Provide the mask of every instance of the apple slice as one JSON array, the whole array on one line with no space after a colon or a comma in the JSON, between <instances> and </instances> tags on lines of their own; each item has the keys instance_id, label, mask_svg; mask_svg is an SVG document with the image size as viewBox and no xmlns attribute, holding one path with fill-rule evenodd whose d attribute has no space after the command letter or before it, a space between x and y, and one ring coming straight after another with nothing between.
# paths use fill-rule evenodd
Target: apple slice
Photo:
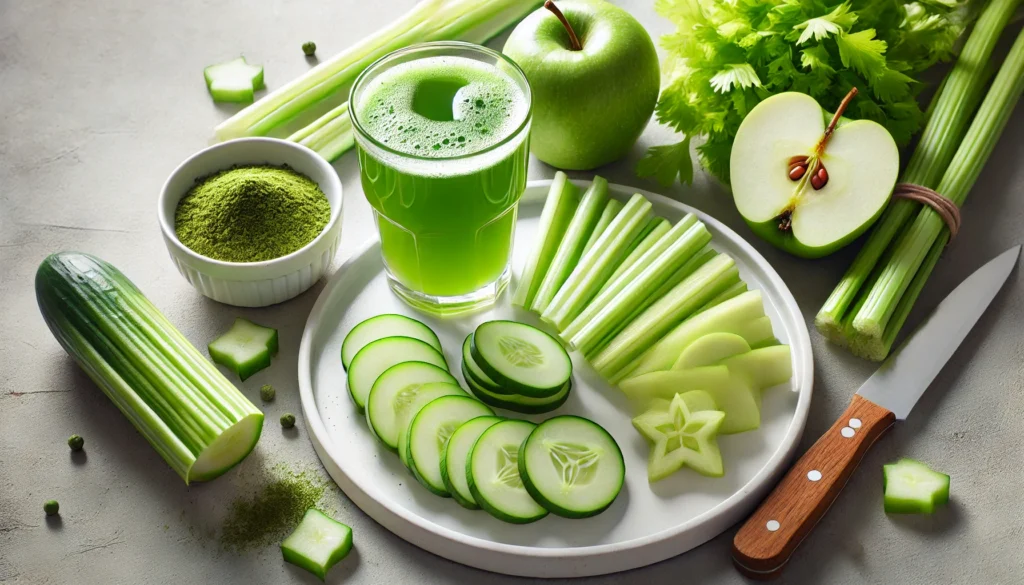
<instances>
[{"instance_id":1,"label":"apple slice","mask_svg":"<svg viewBox=\"0 0 1024 585\"><path fill-rule=\"evenodd\" d=\"M894 187L899 169L899 153L894 140L883 126L868 120L849 121L840 117L856 92L854 87L832 117L814 99L803 93L786 92L767 98L750 111L738 129L731 153L731 178L734 200L738 210L756 234L778 247L798 256L816 258L830 254L849 243L868 228L882 212Z\"/></svg>"}]
</instances>

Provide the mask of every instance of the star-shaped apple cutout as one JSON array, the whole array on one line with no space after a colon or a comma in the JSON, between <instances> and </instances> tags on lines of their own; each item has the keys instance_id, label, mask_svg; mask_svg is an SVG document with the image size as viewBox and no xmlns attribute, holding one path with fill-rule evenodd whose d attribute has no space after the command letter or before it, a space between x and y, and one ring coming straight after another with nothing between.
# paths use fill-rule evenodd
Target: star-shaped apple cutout
<instances>
[{"instance_id":1,"label":"star-shaped apple cutout","mask_svg":"<svg viewBox=\"0 0 1024 585\"><path fill-rule=\"evenodd\" d=\"M651 444L648 466L649 481L654 482L665 478L685 465L701 474L718 477L725 473L716 436L725 417L725 412L713 410L692 411L680 394L676 394L666 409L655 407L634 418L633 425Z\"/></svg>"}]
</instances>

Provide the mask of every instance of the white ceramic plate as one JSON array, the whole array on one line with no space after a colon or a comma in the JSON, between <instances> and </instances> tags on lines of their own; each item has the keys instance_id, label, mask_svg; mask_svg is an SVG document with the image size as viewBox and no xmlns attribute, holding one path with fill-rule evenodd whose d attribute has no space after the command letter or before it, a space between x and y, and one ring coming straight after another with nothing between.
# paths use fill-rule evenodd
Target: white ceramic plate
<instances>
[{"instance_id":1,"label":"white ceramic plate","mask_svg":"<svg viewBox=\"0 0 1024 585\"><path fill-rule=\"evenodd\" d=\"M720 438L726 472L723 478L706 478L686 469L652 486L646 478L647 445L632 427L626 401L619 391L599 378L579 355L574 355L576 385L567 403L553 413L532 417L501 411L505 415L539 421L556 414L572 413L592 419L606 428L622 447L627 470L625 488L609 510L589 520L568 520L551 515L530 525L510 525L481 512L463 509L451 499L437 497L418 484L396 457L373 438L349 398L339 355L344 335L361 320L383 313L401 313L421 319L438 333L453 373L458 377L462 339L480 323L492 319L525 317L511 308L507 292L494 309L463 318L440 320L417 313L388 291L378 241L373 241L354 254L332 277L311 312L302 338L299 359L299 382L304 415L315 449L329 473L349 498L377 522L409 542L450 560L490 571L530 577L572 577L605 574L648 565L683 553L714 537L747 515L774 485L794 451L806 423L812 391L813 365L808 331L795 300L778 275L756 251L728 227L694 209L664 197L640 191L654 204L654 212L674 222L688 212L695 213L713 234L712 247L732 255L750 289L760 289L778 338L792 347L794 375L789 385L765 391L760 430ZM533 243L537 222L550 181L531 181L521 203L516 234L514 265L516 275ZM638 190L612 185L612 193L623 200Z\"/></svg>"}]
</instances>

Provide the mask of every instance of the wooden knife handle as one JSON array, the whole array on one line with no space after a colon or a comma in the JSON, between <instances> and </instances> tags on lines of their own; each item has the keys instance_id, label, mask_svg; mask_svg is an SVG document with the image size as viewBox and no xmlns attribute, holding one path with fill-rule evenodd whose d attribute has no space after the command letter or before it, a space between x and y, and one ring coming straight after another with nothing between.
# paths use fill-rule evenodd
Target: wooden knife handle
<instances>
[{"instance_id":1,"label":"wooden knife handle","mask_svg":"<svg viewBox=\"0 0 1024 585\"><path fill-rule=\"evenodd\" d=\"M833 503L869 448L895 422L895 415L886 409L855 394L850 406L832 426L795 464L767 498L736 534L733 545L733 560L740 572L749 578L767 580L777 577L792 554Z\"/></svg>"}]
</instances>

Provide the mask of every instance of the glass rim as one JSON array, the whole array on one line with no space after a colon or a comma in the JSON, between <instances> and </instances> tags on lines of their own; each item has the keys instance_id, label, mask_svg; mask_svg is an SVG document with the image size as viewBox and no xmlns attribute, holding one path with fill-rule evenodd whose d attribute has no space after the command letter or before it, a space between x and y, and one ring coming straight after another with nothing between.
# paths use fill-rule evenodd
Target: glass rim
<instances>
[{"instance_id":1,"label":"glass rim","mask_svg":"<svg viewBox=\"0 0 1024 585\"><path fill-rule=\"evenodd\" d=\"M422 161L433 161L442 162L468 159L491 152L508 144L519 137L531 122L533 105L532 96L532 89L524 72L515 62L500 52L481 45L462 41L430 41L411 45L391 52L381 57L369 65L358 75L349 92L349 114L355 135L364 139L375 147L395 156ZM483 149L469 153L442 157L431 157L408 153L397 150L379 141L363 127L356 112L358 108L354 101L356 91L361 88L369 74L385 63L410 53L435 48L446 48L470 50L493 57L510 65L518 74L524 83L527 102L527 111L522 122L503 139Z\"/></svg>"}]
</instances>

